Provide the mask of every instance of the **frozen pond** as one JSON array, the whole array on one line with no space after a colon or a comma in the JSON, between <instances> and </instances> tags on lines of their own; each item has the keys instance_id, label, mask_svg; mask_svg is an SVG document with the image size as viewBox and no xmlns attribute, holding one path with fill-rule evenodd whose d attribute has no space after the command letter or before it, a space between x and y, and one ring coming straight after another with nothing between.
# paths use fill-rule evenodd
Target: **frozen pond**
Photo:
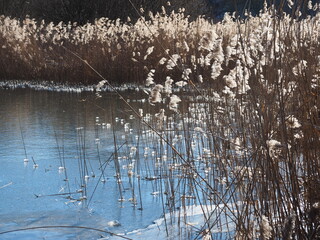
<instances>
[{"instance_id":1,"label":"frozen pond","mask_svg":"<svg viewBox=\"0 0 320 240\"><path fill-rule=\"evenodd\" d=\"M28 227L58 225L69 226L84 226L107 230L114 232L125 232L146 227L162 215L163 211L159 196L150 194L157 191L155 183L147 180L128 177L128 167L132 166L132 155L130 159L130 150L137 137L136 130L128 129L137 123L115 94L107 94L102 98L96 99L93 93L72 94L24 89L16 90L0 90L0 213L0 232L15 229ZM1 235L0 239L71 239L96 239L109 234L79 229L39 229L5 234ZM137 108L147 105L139 102L139 96L128 92L126 96L130 97L133 105ZM119 170L114 162L114 149L118 149ZM115 175L117 170L121 175L121 185ZM109 221L119 221L121 225L116 227Z\"/></svg>"},{"instance_id":2,"label":"frozen pond","mask_svg":"<svg viewBox=\"0 0 320 240\"><path fill-rule=\"evenodd\" d=\"M1 164L0 175L0 239L7 239L160 239L201 239L209 227L212 234L218 239L228 239L234 234L234 217L233 208L238 205L237 198L230 199L229 194L225 194L226 202L214 194L218 192L234 191L232 184L229 188L225 183L227 179L219 169L222 162L211 151L213 142L218 146L224 142L205 133L206 122L199 119L204 113L209 105L201 102L196 103L186 96L179 108L179 113L175 114L166 109L166 115L159 119L160 106L152 106L145 100L149 97L142 91L127 90L121 94L142 117L143 121L138 120L133 111L115 93L103 93L101 98L91 92L69 93L17 89L15 90L0 90L0 160Z\"/></svg>"}]
</instances>

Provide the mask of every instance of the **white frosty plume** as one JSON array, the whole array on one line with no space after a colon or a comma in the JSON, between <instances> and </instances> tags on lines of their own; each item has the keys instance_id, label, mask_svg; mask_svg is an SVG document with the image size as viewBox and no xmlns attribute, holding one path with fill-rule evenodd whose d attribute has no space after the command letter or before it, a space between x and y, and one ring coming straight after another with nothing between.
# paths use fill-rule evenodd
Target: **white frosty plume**
<instances>
[{"instance_id":1,"label":"white frosty plume","mask_svg":"<svg viewBox=\"0 0 320 240\"><path fill-rule=\"evenodd\" d=\"M178 111L178 103L182 101L181 100L177 95L173 95L170 97L169 108L171 110L172 110L176 112Z\"/></svg>"},{"instance_id":2,"label":"white frosty plume","mask_svg":"<svg viewBox=\"0 0 320 240\"><path fill-rule=\"evenodd\" d=\"M149 98L149 102L152 104L156 104L154 103L160 102L162 101L161 92L163 88L164 87L160 84L156 84L158 85L155 85L153 89L152 88Z\"/></svg>"},{"instance_id":3,"label":"white frosty plume","mask_svg":"<svg viewBox=\"0 0 320 240\"><path fill-rule=\"evenodd\" d=\"M261 226L261 235L263 236L261 236L263 240L267 240L271 238L272 236L272 227L270 225L268 218L264 215L262 215Z\"/></svg>"},{"instance_id":4,"label":"white frosty plume","mask_svg":"<svg viewBox=\"0 0 320 240\"><path fill-rule=\"evenodd\" d=\"M154 81L154 76L155 70L153 69L152 68L148 74L146 81L146 86L149 86L155 84Z\"/></svg>"},{"instance_id":5,"label":"white frosty plume","mask_svg":"<svg viewBox=\"0 0 320 240\"><path fill-rule=\"evenodd\" d=\"M296 128L300 128L301 126L301 125L298 120L297 118L292 115L291 115L287 117L286 121L286 125L290 128L294 129Z\"/></svg>"}]
</instances>

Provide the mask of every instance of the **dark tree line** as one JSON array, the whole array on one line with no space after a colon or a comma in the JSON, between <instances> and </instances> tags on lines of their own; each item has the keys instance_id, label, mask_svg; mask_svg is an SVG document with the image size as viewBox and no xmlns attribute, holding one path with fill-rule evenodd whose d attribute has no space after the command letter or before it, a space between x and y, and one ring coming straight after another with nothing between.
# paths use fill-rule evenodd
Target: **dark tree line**
<instances>
[{"instance_id":1,"label":"dark tree line","mask_svg":"<svg viewBox=\"0 0 320 240\"><path fill-rule=\"evenodd\" d=\"M115 19L119 18L125 20L129 17L136 20L139 16L131 4L129 0L0 0L0 14L13 17L22 18L28 15L33 18L56 22L62 21L67 22L69 21L83 23L94 20L96 18L103 17L107 17L111 19ZM171 7L167 6L167 0L130 0L139 10L142 6L146 13L150 11L154 12L161 11L161 6L165 6L171 9L177 9L181 7L187 7L187 14L204 14L209 12L209 0L172 0Z\"/></svg>"},{"instance_id":2,"label":"dark tree line","mask_svg":"<svg viewBox=\"0 0 320 240\"><path fill-rule=\"evenodd\" d=\"M119 18L125 21L129 17L133 20L137 19L139 16L131 4L129 0L0 0L0 14L18 18L23 18L28 15L32 18L43 19L49 22L77 22L82 24L100 17L107 17L111 19L115 19ZM186 14L193 18L202 15L206 15L212 18L221 18L225 12L230 12L237 11L241 16L246 8L251 12L257 13L263 6L264 0L171 0L171 6L167 6L168 0L130 0L139 10L142 6L146 13L150 12L157 12L161 11L161 6L165 6L168 11L177 10L182 7L186 9ZM266 0L270 4L275 4L288 12L286 0ZM305 11L308 0L293 0L296 4L295 8L300 8ZM314 3L319 0L313 0Z\"/></svg>"}]
</instances>

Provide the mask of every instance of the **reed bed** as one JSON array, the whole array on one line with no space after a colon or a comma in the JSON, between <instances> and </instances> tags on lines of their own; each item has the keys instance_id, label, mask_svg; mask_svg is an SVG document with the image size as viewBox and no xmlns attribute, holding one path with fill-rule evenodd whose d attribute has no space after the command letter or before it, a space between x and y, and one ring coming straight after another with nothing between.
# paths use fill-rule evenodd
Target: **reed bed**
<instances>
[{"instance_id":1,"label":"reed bed","mask_svg":"<svg viewBox=\"0 0 320 240\"><path fill-rule=\"evenodd\" d=\"M70 54L69 50L77 53L107 79L145 83L146 102L155 107L151 113L136 109L136 128L132 128L123 120L124 135L119 138L114 132L114 159L115 177L119 187L119 201L124 201L122 182L124 178L130 178L132 203L143 210L143 200L140 196L140 181L152 181L154 185L154 195L160 195L165 215L166 232L169 236L169 226L177 224L181 239L314 239L320 238L320 193L317 187L320 181L320 91L320 24L319 4L310 4L309 8L315 13L313 17L300 18L298 10L291 15L277 12L274 7L264 8L258 16L254 17L248 14L244 21L227 13L221 23L213 24L201 17L191 22L182 12L152 14L147 22L143 17L135 23L115 21L102 18L91 24L80 26L71 23L54 25L29 19L22 21L1 17L0 33L1 49L2 78L45 79L51 78L56 81L93 82L98 78ZM186 210L190 205L198 205L202 207L203 223L198 229L179 227L189 222ZM80 175L82 179L88 174L85 144L79 131ZM103 96L102 90L107 82L103 80L95 87L99 97ZM178 209L179 219L175 218Z\"/></svg>"},{"instance_id":2,"label":"reed bed","mask_svg":"<svg viewBox=\"0 0 320 240\"><path fill-rule=\"evenodd\" d=\"M238 20L227 14L222 22L215 24L204 18L200 17L193 21L184 15L184 11L167 13L164 7L163 12L154 15L150 13L147 20L143 16L134 23L101 18L92 23L81 25L72 22L55 24L28 18L21 20L0 16L0 41L1 67L0 76L2 80L16 79L27 80L48 80L56 82L71 82L79 84L97 83L97 79L93 72L87 68L65 49L73 51L86 60L106 78L116 83L142 83L145 78L152 70L156 70L153 76L161 82L168 75L178 82L181 77L181 71L174 67L176 63L187 72L183 76L191 75L192 79L208 82L229 73L238 60L242 61L252 59L248 64L254 65L253 60L272 57L273 28L278 27L281 34L278 39L279 43L289 48L288 57L291 62L295 58L289 57L296 48L305 49L308 53L309 46L300 48L298 39L314 48L318 41L318 15L299 21L293 20L289 15L285 15L279 19L277 26L272 25L272 12L265 11L256 17L250 17L245 21ZM240 37L250 41L240 43ZM315 13L319 5L314 5ZM314 62L317 55L313 54Z\"/></svg>"},{"instance_id":3,"label":"reed bed","mask_svg":"<svg viewBox=\"0 0 320 240\"><path fill-rule=\"evenodd\" d=\"M149 103L161 109L152 116L154 122L148 128L158 140L151 143L155 151L153 161L155 174L150 179L162 179L160 192L165 196L163 201L167 212L176 212L177 206L183 209L192 204L199 204L203 209L204 224L197 234L180 232L182 237L212 239L219 237L223 239L313 239L319 237L319 192L314 186L319 180L319 85L319 12L313 17L299 19L299 11L296 18L266 7L259 17L248 16L247 20L238 20L227 14L222 23L207 28L212 32L202 32L196 48L184 41L176 46L176 51L180 54L171 54L160 59L157 66L148 72L146 82ZM181 91L188 88L194 89L193 93L187 90L188 97L172 92L173 86L177 86ZM178 223L187 222L186 214L182 211ZM318 5L309 4L309 8L317 11ZM168 110L177 114L165 116ZM195 85L195 78L204 85Z\"/></svg>"}]
</instances>

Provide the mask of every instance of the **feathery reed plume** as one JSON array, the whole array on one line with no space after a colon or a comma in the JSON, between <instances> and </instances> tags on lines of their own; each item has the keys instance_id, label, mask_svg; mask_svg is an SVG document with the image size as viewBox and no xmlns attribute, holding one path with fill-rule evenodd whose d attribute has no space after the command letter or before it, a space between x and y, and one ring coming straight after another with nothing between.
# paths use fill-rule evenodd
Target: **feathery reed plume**
<instances>
[{"instance_id":1,"label":"feathery reed plume","mask_svg":"<svg viewBox=\"0 0 320 240\"><path fill-rule=\"evenodd\" d=\"M262 215L261 220L260 229L261 237L263 240L267 240L271 238L272 236L272 228L267 217L264 215Z\"/></svg>"}]
</instances>

